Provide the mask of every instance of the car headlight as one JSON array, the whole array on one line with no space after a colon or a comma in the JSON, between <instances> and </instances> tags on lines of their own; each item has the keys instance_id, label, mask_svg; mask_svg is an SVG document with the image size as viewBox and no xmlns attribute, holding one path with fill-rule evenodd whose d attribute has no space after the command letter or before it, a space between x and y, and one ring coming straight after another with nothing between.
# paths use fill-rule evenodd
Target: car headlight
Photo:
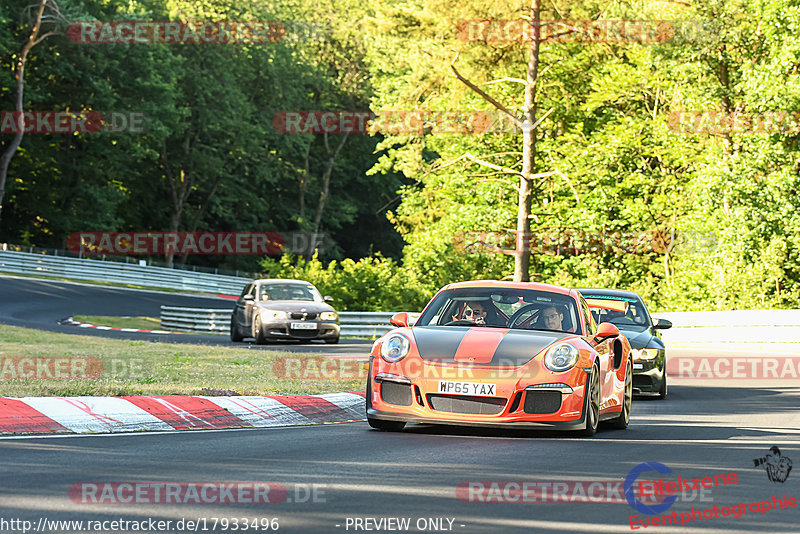
<instances>
[{"instance_id":1,"label":"car headlight","mask_svg":"<svg viewBox=\"0 0 800 534\"><path fill-rule=\"evenodd\" d=\"M658 349L651 349L646 348L642 349L631 349L631 353L635 361L644 360L651 360L655 359L658 355Z\"/></svg>"},{"instance_id":2,"label":"car headlight","mask_svg":"<svg viewBox=\"0 0 800 534\"><path fill-rule=\"evenodd\" d=\"M572 368L577 362L579 355L579 350L570 344L563 343L552 347L547 351L544 357L544 363L547 368L554 372L563 372Z\"/></svg>"},{"instance_id":3,"label":"car headlight","mask_svg":"<svg viewBox=\"0 0 800 534\"><path fill-rule=\"evenodd\" d=\"M320 315L320 320L326 321L335 320L337 319L337 314L334 312L322 312Z\"/></svg>"},{"instance_id":4,"label":"car headlight","mask_svg":"<svg viewBox=\"0 0 800 534\"><path fill-rule=\"evenodd\" d=\"M265 310L260 313L262 320L267 321L286 319L288 316L285 311L281 311Z\"/></svg>"},{"instance_id":5,"label":"car headlight","mask_svg":"<svg viewBox=\"0 0 800 534\"><path fill-rule=\"evenodd\" d=\"M381 346L381 355L384 360L390 363L398 362L406 356L410 347L410 341L404 336L395 333L384 340Z\"/></svg>"}]
</instances>

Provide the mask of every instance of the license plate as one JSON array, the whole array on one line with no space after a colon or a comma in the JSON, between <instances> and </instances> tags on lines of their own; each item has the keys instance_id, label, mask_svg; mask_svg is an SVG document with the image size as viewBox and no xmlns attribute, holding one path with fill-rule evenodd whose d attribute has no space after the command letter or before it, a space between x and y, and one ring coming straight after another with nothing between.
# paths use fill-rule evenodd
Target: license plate
<instances>
[{"instance_id":1,"label":"license plate","mask_svg":"<svg viewBox=\"0 0 800 534\"><path fill-rule=\"evenodd\" d=\"M291 328L293 329L304 330L313 330L317 329L317 325L314 323L291 323Z\"/></svg>"},{"instance_id":2,"label":"license plate","mask_svg":"<svg viewBox=\"0 0 800 534\"><path fill-rule=\"evenodd\" d=\"M497 384L467 382L447 381L439 381L438 392L441 393L480 396L497 396Z\"/></svg>"},{"instance_id":3,"label":"license plate","mask_svg":"<svg viewBox=\"0 0 800 534\"><path fill-rule=\"evenodd\" d=\"M634 366L633 366L635 370L638 369L643 369L643 364L638 363L634 363Z\"/></svg>"}]
</instances>

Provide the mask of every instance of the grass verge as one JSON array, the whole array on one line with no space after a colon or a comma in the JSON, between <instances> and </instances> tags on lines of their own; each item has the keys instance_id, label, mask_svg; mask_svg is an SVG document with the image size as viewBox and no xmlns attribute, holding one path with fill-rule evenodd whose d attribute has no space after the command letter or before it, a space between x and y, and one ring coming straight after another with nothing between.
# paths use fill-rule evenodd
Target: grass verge
<instances>
[{"instance_id":1,"label":"grass verge","mask_svg":"<svg viewBox=\"0 0 800 534\"><path fill-rule=\"evenodd\" d=\"M288 373L299 378L285 380L285 369L303 369L320 360L319 356L247 347L237 348L214 346L158 343L71 335L0 325L0 396L12 397L31 396L72 396L200 394L212 395L241 394L259 395L308 394L363 390L366 373L362 368L352 373L355 363L349 362L347 376L356 376L352 379L325 379L304 377L334 376L338 373ZM57 379L53 378L17 378L23 373L34 369L37 376L50 376L43 370L49 358L96 358L102 362L102 370L96 378ZM100 367L89 365L94 370Z\"/></svg>"},{"instance_id":2,"label":"grass verge","mask_svg":"<svg viewBox=\"0 0 800 534\"><path fill-rule=\"evenodd\" d=\"M114 328L129 328L147 330L160 330L160 318L146 317L142 316L136 317L101 316L75 315L72 319L77 322L86 323L98 326L108 326Z\"/></svg>"}]
</instances>

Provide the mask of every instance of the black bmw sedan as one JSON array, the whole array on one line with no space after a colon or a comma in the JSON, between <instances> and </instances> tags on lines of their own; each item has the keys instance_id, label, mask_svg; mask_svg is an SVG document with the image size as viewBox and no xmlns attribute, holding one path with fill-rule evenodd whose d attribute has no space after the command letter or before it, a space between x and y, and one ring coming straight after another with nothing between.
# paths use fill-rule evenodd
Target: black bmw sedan
<instances>
[{"instance_id":1,"label":"black bmw sedan","mask_svg":"<svg viewBox=\"0 0 800 534\"><path fill-rule=\"evenodd\" d=\"M634 369L633 386L641 393L656 393L662 400L667 394L666 351L659 330L671 328L672 323L665 319L652 320L643 299L636 293L627 291L604 289L577 289L585 298L596 323L607 322L613 323L630 342L634 361Z\"/></svg>"}]
</instances>

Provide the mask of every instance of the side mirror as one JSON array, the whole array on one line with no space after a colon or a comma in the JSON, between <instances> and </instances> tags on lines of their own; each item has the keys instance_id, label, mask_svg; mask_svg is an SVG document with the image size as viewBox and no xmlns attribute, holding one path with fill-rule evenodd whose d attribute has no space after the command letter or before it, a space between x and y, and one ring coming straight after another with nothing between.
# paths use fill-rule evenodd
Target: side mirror
<instances>
[{"instance_id":1,"label":"side mirror","mask_svg":"<svg viewBox=\"0 0 800 534\"><path fill-rule=\"evenodd\" d=\"M660 318L655 321L653 328L662 330L671 328L673 326L672 322L668 320L663 318Z\"/></svg>"},{"instance_id":2,"label":"side mirror","mask_svg":"<svg viewBox=\"0 0 800 534\"><path fill-rule=\"evenodd\" d=\"M400 312L393 315L390 320L390 324L399 327L409 327L408 312Z\"/></svg>"},{"instance_id":3,"label":"side mirror","mask_svg":"<svg viewBox=\"0 0 800 534\"><path fill-rule=\"evenodd\" d=\"M248 294L243 297L244 302L245 301L254 301L255 299L254 295L250 294Z\"/></svg>"},{"instance_id":4,"label":"side mirror","mask_svg":"<svg viewBox=\"0 0 800 534\"><path fill-rule=\"evenodd\" d=\"M599 325L596 333L593 339L596 343L598 343L608 338L613 337L619 336L620 332L617 326L609 322L604 322Z\"/></svg>"},{"instance_id":5,"label":"side mirror","mask_svg":"<svg viewBox=\"0 0 800 534\"><path fill-rule=\"evenodd\" d=\"M335 299L333 297L329 296L324 296L323 299L326 302L333 302Z\"/></svg>"}]
</instances>

